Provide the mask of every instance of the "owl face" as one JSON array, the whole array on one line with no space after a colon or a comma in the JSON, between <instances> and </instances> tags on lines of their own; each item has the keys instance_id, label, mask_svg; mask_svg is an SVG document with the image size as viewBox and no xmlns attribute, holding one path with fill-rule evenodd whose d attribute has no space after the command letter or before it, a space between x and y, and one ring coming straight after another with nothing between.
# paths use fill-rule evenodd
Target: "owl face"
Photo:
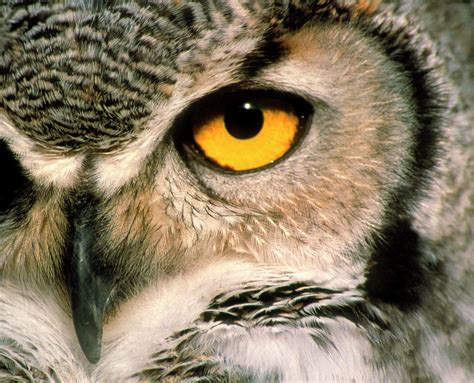
<instances>
[{"instance_id":1,"label":"owl face","mask_svg":"<svg viewBox=\"0 0 474 383\"><path fill-rule=\"evenodd\" d=\"M55 285L66 310L71 310L81 344L90 360L97 361L103 322L113 321L120 304L140 292L145 286L227 261L242 261L263 267L316 272L319 279L340 279L350 288L365 283L379 241L410 217L422 188L421 182L434 163L439 121L434 82L422 52L415 51L415 37L387 17L374 16L373 3L283 2L126 2L103 7L68 1L51 5L31 2L3 5L0 71L0 138L11 184L2 191L0 245L2 276L31 286Z\"/></svg>"}]
</instances>

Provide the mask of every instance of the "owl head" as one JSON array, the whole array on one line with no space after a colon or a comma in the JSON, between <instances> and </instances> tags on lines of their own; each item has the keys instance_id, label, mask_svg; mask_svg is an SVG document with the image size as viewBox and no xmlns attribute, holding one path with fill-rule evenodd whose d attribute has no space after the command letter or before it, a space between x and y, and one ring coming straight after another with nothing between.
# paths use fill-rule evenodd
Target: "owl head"
<instances>
[{"instance_id":1,"label":"owl head","mask_svg":"<svg viewBox=\"0 0 474 383\"><path fill-rule=\"evenodd\" d=\"M113 320L123 302L138 294L146 285L231 260L243 261L264 268L310 272L315 281L332 280L343 286L362 288L371 299L402 306L415 304L427 262L420 249L421 240L412 222L430 185L439 150L445 99L432 46L407 20L379 10L377 1L129 1L60 1L49 3L23 0L3 3L0 8L0 153L7 178L1 189L0 238L0 264L2 277L38 289L52 286L65 309L71 312L81 346L91 362L99 360L103 321Z\"/></svg>"}]
</instances>

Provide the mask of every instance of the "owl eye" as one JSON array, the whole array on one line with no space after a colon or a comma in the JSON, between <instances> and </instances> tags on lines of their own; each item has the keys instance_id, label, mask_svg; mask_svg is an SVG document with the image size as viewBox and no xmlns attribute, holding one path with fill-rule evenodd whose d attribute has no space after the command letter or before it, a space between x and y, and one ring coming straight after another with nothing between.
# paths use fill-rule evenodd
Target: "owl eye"
<instances>
[{"instance_id":1,"label":"owl eye","mask_svg":"<svg viewBox=\"0 0 474 383\"><path fill-rule=\"evenodd\" d=\"M0 162L2 165L3 176L6 181L0 189L0 219L14 204L18 204L18 200L31 191L31 183L25 174L18 160L9 148L5 141L0 140Z\"/></svg>"},{"instance_id":2,"label":"owl eye","mask_svg":"<svg viewBox=\"0 0 474 383\"><path fill-rule=\"evenodd\" d=\"M191 132L188 142L195 148L194 153L209 163L221 169L236 172L248 171L265 167L272 164L281 159L292 150L301 138L308 112L307 106L302 101L286 96L266 96L255 93L222 96L218 99L214 98L196 107L191 113L189 121Z\"/></svg>"}]
</instances>

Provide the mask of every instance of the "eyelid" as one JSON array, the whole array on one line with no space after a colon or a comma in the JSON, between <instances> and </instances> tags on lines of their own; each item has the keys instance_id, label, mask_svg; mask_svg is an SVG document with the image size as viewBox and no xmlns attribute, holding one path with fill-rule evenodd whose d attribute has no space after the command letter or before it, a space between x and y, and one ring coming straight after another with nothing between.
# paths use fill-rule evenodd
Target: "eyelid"
<instances>
[{"instance_id":1,"label":"eyelid","mask_svg":"<svg viewBox=\"0 0 474 383\"><path fill-rule=\"evenodd\" d=\"M289 93L266 90L253 89L227 92L218 92L200 100L193 104L183 114L173 135L176 148L186 162L196 162L217 172L235 175L240 175L260 171L272 167L292 154L306 134L313 112L312 106L305 100L300 97ZM294 114L294 118L298 120L296 132L288 148L274 158L256 165L237 169L220 165L218 161L206 157L205 153L196 142L193 136L194 125L217 118L222 118L228 106L237 103L243 103L249 100L262 108L267 116L269 110L279 111L279 116L273 121L281 120L285 113L289 115ZM292 121L291 116L288 121Z\"/></svg>"}]
</instances>

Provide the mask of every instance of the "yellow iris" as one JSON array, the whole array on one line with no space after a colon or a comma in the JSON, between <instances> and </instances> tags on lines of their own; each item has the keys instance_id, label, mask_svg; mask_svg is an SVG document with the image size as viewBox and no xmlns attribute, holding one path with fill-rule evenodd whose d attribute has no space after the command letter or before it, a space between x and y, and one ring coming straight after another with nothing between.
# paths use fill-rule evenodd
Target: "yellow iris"
<instances>
[{"instance_id":1,"label":"yellow iris","mask_svg":"<svg viewBox=\"0 0 474 383\"><path fill-rule=\"evenodd\" d=\"M203 115L195 119L193 123L193 139L207 158L221 167L236 171L244 171L259 168L269 164L277 160L287 153L293 145L298 132L299 120L293 109L286 104L273 102L269 104L255 107L250 111L250 103L243 103L241 109L234 109L232 120L233 130L229 124L229 106L226 110L208 111L203 111ZM257 125L252 127L253 131L247 135L245 131L248 124ZM235 129L244 130L242 135L236 134ZM251 137L245 138L238 138L246 135Z\"/></svg>"}]
</instances>

